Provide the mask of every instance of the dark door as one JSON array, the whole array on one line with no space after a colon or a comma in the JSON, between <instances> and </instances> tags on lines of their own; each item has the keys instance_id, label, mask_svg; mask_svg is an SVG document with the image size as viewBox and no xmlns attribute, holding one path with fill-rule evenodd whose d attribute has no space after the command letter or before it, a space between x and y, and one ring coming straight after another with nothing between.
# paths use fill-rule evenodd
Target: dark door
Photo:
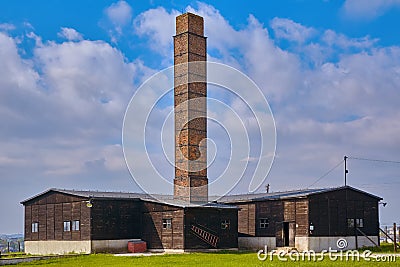
<instances>
[{"instance_id":1,"label":"dark door","mask_svg":"<svg viewBox=\"0 0 400 267\"><path fill-rule=\"evenodd\" d=\"M289 227L289 246L294 247L295 247L295 243L296 229L296 222L290 222Z\"/></svg>"},{"instance_id":2,"label":"dark door","mask_svg":"<svg viewBox=\"0 0 400 267\"><path fill-rule=\"evenodd\" d=\"M289 246L290 235L289 234L289 222L283 222L283 240L284 246Z\"/></svg>"},{"instance_id":3,"label":"dark door","mask_svg":"<svg viewBox=\"0 0 400 267\"><path fill-rule=\"evenodd\" d=\"M276 233L275 238L276 236L276 246L279 247L288 247L286 246L294 247L295 245L295 233L296 223L294 222L281 222L276 224Z\"/></svg>"},{"instance_id":4,"label":"dark door","mask_svg":"<svg viewBox=\"0 0 400 267\"><path fill-rule=\"evenodd\" d=\"M277 222L279 223L276 223L275 231L276 243L276 247L283 247L284 245L283 227L283 223L281 222Z\"/></svg>"}]
</instances>

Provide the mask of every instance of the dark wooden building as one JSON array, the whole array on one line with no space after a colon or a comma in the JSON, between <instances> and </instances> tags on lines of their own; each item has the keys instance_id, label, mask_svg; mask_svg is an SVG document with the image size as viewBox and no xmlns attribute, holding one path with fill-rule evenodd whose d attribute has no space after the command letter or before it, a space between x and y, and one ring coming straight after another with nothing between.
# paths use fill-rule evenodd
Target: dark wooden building
<instances>
[{"instance_id":1,"label":"dark wooden building","mask_svg":"<svg viewBox=\"0 0 400 267\"><path fill-rule=\"evenodd\" d=\"M25 207L25 249L27 253L36 254L62 254L70 252L86 253L97 252L121 252L126 251L128 241L135 239L145 240L148 248L154 250L161 250L222 249L237 248L237 206L209 203L202 206L160 203L143 194L51 189L22 202Z\"/></svg>"},{"instance_id":2,"label":"dark wooden building","mask_svg":"<svg viewBox=\"0 0 400 267\"><path fill-rule=\"evenodd\" d=\"M378 203L382 198L376 196L349 186L336 188L314 189L299 190L283 192L226 196L220 200L224 203L237 205L240 209L238 216L239 247L255 248L259 249L268 244L269 248L284 247L295 247L300 250L312 250L319 251L330 248L337 249L336 241L340 238L346 239L349 248L372 246L379 243L379 226Z\"/></svg>"}]
</instances>

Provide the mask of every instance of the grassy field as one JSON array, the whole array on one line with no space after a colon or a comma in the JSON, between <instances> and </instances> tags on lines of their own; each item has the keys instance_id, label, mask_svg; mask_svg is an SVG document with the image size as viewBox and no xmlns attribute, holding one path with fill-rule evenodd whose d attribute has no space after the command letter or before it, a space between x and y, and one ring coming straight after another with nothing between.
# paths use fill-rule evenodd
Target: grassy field
<instances>
[{"instance_id":1,"label":"grassy field","mask_svg":"<svg viewBox=\"0 0 400 267\"><path fill-rule=\"evenodd\" d=\"M367 249L375 253L393 253L394 251L394 245L392 243L388 243L382 242L381 243L379 247L369 247L361 249L359 250L362 251ZM398 247L397 252L400 253L400 249Z\"/></svg>"},{"instance_id":2,"label":"grassy field","mask_svg":"<svg viewBox=\"0 0 400 267\"><path fill-rule=\"evenodd\" d=\"M14 252L12 253L2 254L0 258L9 258L22 257L26 256L26 254L22 252Z\"/></svg>"},{"instance_id":3,"label":"grassy field","mask_svg":"<svg viewBox=\"0 0 400 267\"><path fill-rule=\"evenodd\" d=\"M255 252L227 252L225 253L201 253L179 254L175 254L151 256L142 256L126 257L101 254L93 255L85 255L68 258L37 261L29 263L20 264L17 266L68 266L91 267L114 266L124 267L127 266L180 266L208 266L212 267L227 266L341 266L345 265L352 266L373 266L377 267L382 266L400 266L400 260L398 257L396 262L369 262L362 259L359 262L355 261L345 262L347 261L331 261L326 256L322 262L304 261L293 261L281 262L276 257L271 261L268 259L264 261L259 260Z\"/></svg>"}]
</instances>

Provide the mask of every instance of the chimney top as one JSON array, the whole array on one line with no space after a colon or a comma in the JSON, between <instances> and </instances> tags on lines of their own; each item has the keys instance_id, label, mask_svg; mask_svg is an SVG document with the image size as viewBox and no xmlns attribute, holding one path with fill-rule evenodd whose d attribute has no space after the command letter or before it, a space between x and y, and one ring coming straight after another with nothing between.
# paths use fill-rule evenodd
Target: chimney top
<instances>
[{"instance_id":1,"label":"chimney top","mask_svg":"<svg viewBox=\"0 0 400 267\"><path fill-rule=\"evenodd\" d=\"M183 14L176 17L176 35L178 35L187 32L193 33L197 35L203 36L204 34L204 26L203 17L188 12Z\"/></svg>"}]
</instances>

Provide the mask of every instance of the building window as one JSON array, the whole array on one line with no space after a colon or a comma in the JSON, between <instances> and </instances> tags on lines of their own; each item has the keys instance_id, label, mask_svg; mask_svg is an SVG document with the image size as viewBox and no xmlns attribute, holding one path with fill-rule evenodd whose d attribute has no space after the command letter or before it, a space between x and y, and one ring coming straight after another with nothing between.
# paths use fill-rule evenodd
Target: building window
<instances>
[{"instance_id":1,"label":"building window","mask_svg":"<svg viewBox=\"0 0 400 267\"><path fill-rule=\"evenodd\" d=\"M64 231L64 232L68 232L71 231L71 222L69 221L64 221L64 229L63 227Z\"/></svg>"},{"instance_id":2,"label":"building window","mask_svg":"<svg viewBox=\"0 0 400 267\"><path fill-rule=\"evenodd\" d=\"M172 219L163 219L163 229L171 229L172 227Z\"/></svg>"},{"instance_id":3,"label":"building window","mask_svg":"<svg viewBox=\"0 0 400 267\"><path fill-rule=\"evenodd\" d=\"M348 228L354 228L355 224L356 226L356 227L360 228L364 227L363 219L361 218L357 218L355 219L349 219L347 220L348 224Z\"/></svg>"},{"instance_id":4,"label":"building window","mask_svg":"<svg viewBox=\"0 0 400 267\"><path fill-rule=\"evenodd\" d=\"M264 229L268 227L269 225L269 220L266 218L263 218L259 219L259 228Z\"/></svg>"},{"instance_id":5,"label":"building window","mask_svg":"<svg viewBox=\"0 0 400 267\"><path fill-rule=\"evenodd\" d=\"M230 229L230 220L222 220L221 223L221 229Z\"/></svg>"},{"instance_id":6,"label":"building window","mask_svg":"<svg viewBox=\"0 0 400 267\"><path fill-rule=\"evenodd\" d=\"M39 224L38 222L33 222L32 225L32 233L34 233L38 232L38 228Z\"/></svg>"},{"instance_id":7,"label":"building window","mask_svg":"<svg viewBox=\"0 0 400 267\"><path fill-rule=\"evenodd\" d=\"M348 228L354 228L354 219L347 219Z\"/></svg>"},{"instance_id":8,"label":"building window","mask_svg":"<svg viewBox=\"0 0 400 267\"><path fill-rule=\"evenodd\" d=\"M80 222L79 220L75 220L73 221L72 222L72 231L79 231L80 229Z\"/></svg>"}]
</instances>

